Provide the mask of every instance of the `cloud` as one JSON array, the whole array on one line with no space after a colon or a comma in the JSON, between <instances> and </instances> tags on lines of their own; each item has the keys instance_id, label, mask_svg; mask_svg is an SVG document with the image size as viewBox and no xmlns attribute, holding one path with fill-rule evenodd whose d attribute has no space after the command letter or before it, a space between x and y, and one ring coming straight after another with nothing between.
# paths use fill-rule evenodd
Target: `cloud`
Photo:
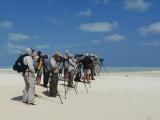
<instances>
[{"instance_id":1,"label":"cloud","mask_svg":"<svg viewBox=\"0 0 160 120\"><path fill-rule=\"evenodd\" d=\"M148 9L151 5L151 3L150 3L145 0L124 0L124 5L126 10L131 10L140 11L144 11Z\"/></svg>"},{"instance_id":2,"label":"cloud","mask_svg":"<svg viewBox=\"0 0 160 120\"><path fill-rule=\"evenodd\" d=\"M80 12L78 15L79 16L84 17L88 17L92 16L92 12L89 8L88 10Z\"/></svg>"},{"instance_id":3,"label":"cloud","mask_svg":"<svg viewBox=\"0 0 160 120\"><path fill-rule=\"evenodd\" d=\"M8 52L16 54L19 54L23 52L21 51L23 51L27 48L25 46L17 45L16 45L12 43L8 42L7 46L6 47L8 51Z\"/></svg>"},{"instance_id":4,"label":"cloud","mask_svg":"<svg viewBox=\"0 0 160 120\"><path fill-rule=\"evenodd\" d=\"M63 19L60 19L59 17L59 19L53 16L49 16L48 18L47 16L47 21L55 24L62 23L63 23Z\"/></svg>"},{"instance_id":5,"label":"cloud","mask_svg":"<svg viewBox=\"0 0 160 120\"><path fill-rule=\"evenodd\" d=\"M93 3L98 4L107 5L110 0L95 0L95 2Z\"/></svg>"},{"instance_id":6,"label":"cloud","mask_svg":"<svg viewBox=\"0 0 160 120\"><path fill-rule=\"evenodd\" d=\"M55 47L60 48L69 48L67 49L75 47L80 47L86 45L88 43L73 43L71 44L56 44L52 47L57 48Z\"/></svg>"},{"instance_id":7,"label":"cloud","mask_svg":"<svg viewBox=\"0 0 160 120\"><path fill-rule=\"evenodd\" d=\"M113 29L118 27L118 23L116 22L111 23L107 22L97 22L95 23L87 23L81 24L79 28L80 28L80 30L88 32L109 32L113 30Z\"/></svg>"},{"instance_id":8,"label":"cloud","mask_svg":"<svg viewBox=\"0 0 160 120\"><path fill-rule=\"evenodd\" d=\"M26 35L19 33L9 33L8 35L8 39L14 41L19 41L30 40L32 38L28 35Z\"/></svg>"},{"instance_id":9,"label":"cloud","mask_svg":"<svg viewBox=\"0 0 160 120\"><path fill-rule=\"evenodd\" d=\"M35 47L38 49L43 49L50 48L50 46L48 45L39 45Z\"/></svg>"},{"instance_id":10,"label":"cloud","mask_svg":"<svg viewBox=\"0 0 160 120\"><path fill-rule=\"evenodd\" d=\"M96 43L101 43L103 41L97 40L93 40L92 43L98 44Z\"/></svg>"},{"instance_id":11,"label":"cloud","mask_svg":"<svg viewBox=\"0 0 160 120\"><path fill-rule=\"evenodd\" d=\"M148 46L160 46L160 41L153 41L149 42L144 42L143 45Z\"/></svg>"},{"instance_id":12,"label":"cloud","mask_svg":"<svg viewBox=\"0 0 160 120\"><path fill-rule=\"evenodd\" d=\"M160 34L160 21L155 23L154 23L146 27L143 27L139 29L139 30L142 35L155 34Z\"/></svg>"},{"instance_id":13,"label":"cloud","mask_svg":"<svg viewBox=\"0 0 160 120\"><path fill-rule=\"evenodd\" d=\"M0 22L0 28L5 28L10 29L12 27L12 23L9 21L4 21Z\"/></svg>"},{"instance_id":14,"label":"cloud","mask_svg":"<svg viewBox=\"0 0 160 120\"><path fill-rule=\"evenodd\" d=\"M114 35L110 35L104 38L106 41L115 42L119 42L125 39L125 36L117 34L112 34Z\"/></svg>"},{"instance_id":15,"label":"cloud","mask_svg":"<svg viewBox=\"0 0 160 120\"><path fill-rule=\"evenodd\" d=\"M55 24L57 23L57 19L54 17L48 17L47 20Z\"/></svg>"}]
</instances>

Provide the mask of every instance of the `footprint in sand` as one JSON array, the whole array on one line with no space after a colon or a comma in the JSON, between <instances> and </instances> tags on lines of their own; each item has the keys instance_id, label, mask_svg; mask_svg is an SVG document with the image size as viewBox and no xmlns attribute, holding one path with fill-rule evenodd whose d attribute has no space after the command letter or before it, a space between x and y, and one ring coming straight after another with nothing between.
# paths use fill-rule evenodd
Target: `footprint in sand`
<instances>
[{"instance_id":1,"label":"footprint in sand","mask_svg":"<svg viewBox=\"0 0 160 120\"><path fill-rule=\"evenodd\" d=\"M151 117L147 117L147 120L152 120L152 118Z\"/></svg>"},{"instance_id":2,"label":"footprint in sand","mask_svg":"<svg viewBox=\"0 0 160 120\"><path fill-rule=\"evenodd\" d=\"M156 118L147 117L147 120L160 120L160 118L154 117Z\"/></svg>"}]
</instances>

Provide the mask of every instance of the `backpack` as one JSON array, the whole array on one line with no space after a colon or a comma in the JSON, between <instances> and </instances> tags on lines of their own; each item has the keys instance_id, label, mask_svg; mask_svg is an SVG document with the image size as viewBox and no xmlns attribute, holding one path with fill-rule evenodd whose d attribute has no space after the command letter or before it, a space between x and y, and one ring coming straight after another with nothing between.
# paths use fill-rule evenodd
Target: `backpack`
<instances>
[{"instance_id":1,"label":"backpack","mask_svg":"<svg viewBox=\"0 0 160 120\"><path fill-rule=\"evenodd\" d=\"M25 55L20 55L17 59L14 65L13 66L13 70L19 72L17 73L25 72L28 67L28 65L25 65L23 62L24 57L29 56L28 54L23 54Z\"/></svg>"}]
</instances>

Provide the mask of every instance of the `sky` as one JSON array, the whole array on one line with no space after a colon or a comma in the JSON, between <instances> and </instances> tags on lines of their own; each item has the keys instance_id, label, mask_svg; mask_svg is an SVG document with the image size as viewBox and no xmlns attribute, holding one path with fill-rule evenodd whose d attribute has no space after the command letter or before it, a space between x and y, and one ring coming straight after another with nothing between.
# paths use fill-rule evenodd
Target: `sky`
<instances>
[{"instance_id":1,"label":"sky","mask_svg":"<svg viewBox=\"0 0 160 120\"><path fill-rule=\"evenodd\" d=\"M80 53L78 54L93 53L98 54L98 56L105 59L104 63L107 68L107 66L114 67L160 67L160 15L158 11L160 11L160 0L0 0L0 67L12 66L19 54L24 52L25 48L31 47L44 53L48 53L51 57L57 50L63 53L68 50L72 53Z\"/></svg>"}]
</instances>

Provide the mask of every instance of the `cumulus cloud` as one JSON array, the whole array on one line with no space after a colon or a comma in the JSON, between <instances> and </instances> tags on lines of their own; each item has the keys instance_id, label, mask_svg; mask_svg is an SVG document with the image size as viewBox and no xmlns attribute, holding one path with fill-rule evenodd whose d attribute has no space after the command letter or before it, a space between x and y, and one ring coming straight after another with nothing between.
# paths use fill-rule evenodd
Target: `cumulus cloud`
<instances>
[{"instance_id":1,"label":"cumulus cloud","mask_svg":"<svg viewBox=\"0 0 160 120\"><path fill-rule=\"evenodd\" d=\"M79 16L84 17L88 17L92 16L92 11L93 10L89 9L88 10L80 12L78 15Z\"/></svg>"},{"instance_id":2,"label":"cumulus cloud","mask_svg":"<svg viewBox=\"0 0 160 120\"><path fill-rule=\"evenodd\" d=\"M93 3L98 4L107 5L110 0L95 0L95 2Z\"/></svg>"},{"instance_id":3,"label":"cumulus cloud","mask_svg":"<svg viewBox=\"0 0 160 120\"><path fill-rule=\"evenodd\" d=\"M119 42L125 39L125 36L117 34L112 34L114 35L110 35L104 38L106 41L115 42Z\"/></svg>"},{"instance_id":4,"label":"cumulus cloud","mask_svg":"<svg viewBox=\"0 0 160 120\"><path fill-rule=\"evenodd\" d=\"M148 26L143 27L139 29L139 30L142 35L155 34L160 34L160 21L155 23L154 23Z\"/></svg>"},{"instance_id":5,"label":"cumulus cloud","mask_svg":"<svg viewBox=\"0 0 160 120\"><path fill-rule=\"evenodd\" d=\"M51 47L48 45L39 45L35 47L38 49L45 49Z\"/></svg>"},{"instance_id":6,"label":"cumulus cloud","mask_svg":"<svg viewBox=\"0 0 160 120\"><path fill-rule=\"evenodd\" d=\"M81 29L79 30L90 32L109 32L113 30L113 29L118 27L118 23L116 22L111 23L107 22L97 22L95 23L87 23L81 24L79 28Z\"/></svg>"},{"instance_id":7,"label":"cumulus cloud","mask_svg":"<svg viewBox=\"0 0 160 120\"><path fill-rule=\"evenodd\" d=\"M8 29L12 27L12 23L9 21L0 21L0 28L7 28Z\"/></svg>"},{"instance_id":8,"label":"cumulus cloud","mask_svg":"<svg viewBox=\"0 0 160 120\"><path fill-rule=\"evenodd\" d=\"M144 42L143 45L148 46L160 46L160 41L153 41L149 42Z\"/></svg>"},{"instance_id":9,"label":"cumulus cloud","mask_svg":"<svg viewBox=\"0 0 160 120\"><path fill-rule=\"evenodd\" d=\"M7 46L6 47L8 51L8 52L16 54L19 54L23 52L21 51L23 51L27 48L25 46L17 45L16 45L12 43L8 42Z\"/></svg>"},{"instance_id":10,"label":"cumulus cloud","mask_svg":"<svg viewBox=\"0 0 160 120\"><path fill-rule=\"evenodd\" d=\"M151 5L151 3L150 3L145 0L124 0L124 5L126 10L131 10L140 11L144 11L148 9Z\"/></svg>"},{"instance_id":11,"label":"cumulus cloud","mask_svg":"<svg viewBox=\"0 0 160 120\"><path fill-rule=\"evenodd\" d=\"M8 39L14 41L19 41L30 40L32 38L28 35L27 35L19 33L9 33L8 35Z\"/></svg>"}]
</instances>

